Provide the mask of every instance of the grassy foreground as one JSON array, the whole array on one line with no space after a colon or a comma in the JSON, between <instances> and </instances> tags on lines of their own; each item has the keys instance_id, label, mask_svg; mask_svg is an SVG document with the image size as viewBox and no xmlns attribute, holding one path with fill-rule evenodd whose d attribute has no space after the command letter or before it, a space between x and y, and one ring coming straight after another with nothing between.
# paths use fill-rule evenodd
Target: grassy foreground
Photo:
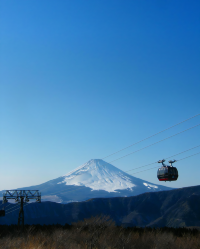
<instances>
[{"instance_id":1,"label":"grassy foreground","mask_svg":"<svg viewBox=\"0 0 200 249\"><path fill-rule=\"evenodd\" d=\"M200 248L200 232L196 229L176 228L167 228L167 227L158 229L150 228L125 228L117 226L107 217L96 217L75 223L71 225L66 224L65 226L57 225L42 226L38 225L26 225L23 233L21 232L16 225L6 226L0 224L0 248L7 249L15 248L20 249L64 249L64 248L71 249L85 248L86 249L127 249L131 248L142 249L188 249L192 248L193 249Z\"/></svg>"}]
</instances>

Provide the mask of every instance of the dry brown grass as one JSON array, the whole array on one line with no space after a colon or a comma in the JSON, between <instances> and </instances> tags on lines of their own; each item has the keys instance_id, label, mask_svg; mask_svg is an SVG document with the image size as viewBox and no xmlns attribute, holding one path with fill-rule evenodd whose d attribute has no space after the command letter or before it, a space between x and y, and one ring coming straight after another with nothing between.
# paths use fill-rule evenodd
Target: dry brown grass
<instances>
[{"instance_id":1,"label":"dry brown grass","mask_svg":"<svg viewBox=\"0 0 200 249\"><path fill-rule=\"evenodd\" d=\"M0 235L0 248L5 249L65 249L63 248L72 249L145 249L200 249L200 234L198 233L194 234L188 233L177 236L173 234L173 232L157 230L139 229L127 229L115 226L113 222L107 217L97 217L76 223L69 229L64 229L61 227L54 228L50 230L46 228L39 229L33 226L28 227L24 233L20 233L19 231L13 232L9 234Z\"/></svg>"}]
</instances>

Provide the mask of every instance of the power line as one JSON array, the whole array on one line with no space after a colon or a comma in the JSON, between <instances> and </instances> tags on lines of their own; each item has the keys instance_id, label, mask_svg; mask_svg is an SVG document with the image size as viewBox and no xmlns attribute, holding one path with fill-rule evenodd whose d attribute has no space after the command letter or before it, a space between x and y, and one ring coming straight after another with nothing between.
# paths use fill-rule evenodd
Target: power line
<instances>
[{"instance_id":1,"label":"power line","mask_svg":"<svg viewBox=\"0 0 200 249\"><path fill-rule=\"evenodd\" d=\"M61 191L50 193L47 194L47 196L49 195L53 195L61 193L66 193L75 191L74 186L72 187L71 188L67 190ZM192 148L186 150L171 156L167 157L165 157L166 159L182 154L191 150L199 147L200 145L196 146ZM148 164L135 168L131 169L127 171L123 171L126 173L130 171L138 169L144 167L152 165L158 162L153 162L149 164ZM139 173L145 171L146 171L146 170L142 170L144 171L140 171L135 173L129 173L130 175ZM120 174L115 174L115 175L110 177L110 178L114 178L118 176ZM156 168L158 168L158 166L148 169L147 170L148 170ZM16 207L11 207L11 208L6 211L8 211ZM188 158L187 156L186 158L185 158L178 160L176 161L178 161ZM83 172L82 174L78 174L80 175L84 174ZM105 180L109 178L105 178L104 181ZM99 181L102 182L103 180ZM195 153L194 155L196 155ZM190 155L189 157L191 157ZM15 203L14 205L16 205ZM13 211L15 211L14 209Z\"/></svg>"},{"instance_id":2,"label":"power line","mask_svg":"<svg viewBox=\"0 0 200 249\"><path fill-rule=\"evenodd\" d=\"M198 146L196 146L187 150L181 152L171 156L170 156L165 159L173 157L186 152L196 148L200 146L199 144ZM147 166L151 165L155 163L156 163L158 162L155 162L145 165L132 169L131 169L127 171L124 172L126 173L133 170ZM174 135L171 136L174 136L183 132L187 130L185 130L181 132ZM111 177L112 178L117 176L120 174L117 174ZM58 192L52 194L62 193L60 191ZM69 190L62 192L64 193L69 192L67 191ZM195 128L193 127L197 127L195 126L190 128L189 129ZM79 176L83 174L85 174L83 173L81 174L79 174ZM109 178L106 178L103 180L107 179ZM70 190L74 188L74 187L70 189ZM105 165L108 164L107 162ZM199 125L200 125L199 123L197 126ZM51 194L50 192L49 196ZM167 137L166 139L168 139Z\"/></svg>"},{"instance_id":3,"label":"power line","mask_svg":"<svg viewBox=\"0 0 200 249\"><path fill-rule=\"evenodd\" d=\"M200 124L198 124L194 126L182 131L170 136L166 138L161 140L149 145L144 147L140 149L130 153L126 155L121 157L109 162L104 164L105 165L107 164L115 161L130 155L137 152L149 147L150 147L156 144L166 140L170 138L180 134L196 127L200 125ZM154 164L155 163L153 163L146 165L140 167L143 167ZM197 117L196 116L200 115L199 113L198 115L197 115L191 118ZM180 154L185 153L183 152L179 153L176 155ZM81 174L79 174L79 176L83 174L85 174L83 173ZM57 192L53 194L59 193L61 192ZM188 150L194 149L192 148ZM186 121L181 121L183 122L187 121L185 120ZM187 151L189 150L184 151L186 152ZM194 148L196 148L195 146ZM140 168L139 166L138 168ZM133 168L132 170L134 170ZM126 170L125 172L127 172Z\"/></svg>"},{"instance_id":4,"label":"power line","mask_svg":"<svg viewBox=\"0 0 200 249\"><path fill-rule=\"evenodd\" d=\"M143 170L129 175L132 175L146 171L157 168L160 166L155 166L157 167L153 167L149 169ZM194 156L198 154L200 154L200 152L194 154L181 159L177 160L178 161L184 160L190 157ZM200 146L195 146L197 147L194 147L185 151L181 152L175 155L177 155L193 149L198 147ZM6 214L6 215L15 211L19 209L20 207L20 206L15 209L7 213ZM24 206L24 207L30 204L33 204L31 203L26 203ZM68 191L64 191L63 193L70 192ZM72 190L72 192L74 191L76 190ZM50 192L49 196L51 194ZM61 193L63 192L58 192ZM172 155L171 157L173 157Z\"/></svg>"},{"instance_id":5,"label":"power line","mask_svg":"<svg viewBox=\"0 0 200 249\"><path fill-rule=\"evenodd\" d=\"M198 147L200 147L200 145L199 145L197 146L196 146L187 150L184 151L176 154L172 156L168 157L165 157L165 159L167 159L181 154L189 151ZM157 163L157 161L155 162L141 166L133 169L131 169L127 171L124 172L127 172L138 169L144 167L151 165L155 163Z\"/></svg>"},{"instance_id":6,"label":"power line","mask_svg":"<svg viewBox=\"0 0 200 249\"><path fill-rule=\"evenodd\" d=\"M149 169L143 170L129 175L131 175L139 173L153 169L160 167L158 166L154 167ZM190 157L194 156L198 154L200 154L200 152L194 154L181 159L177 160L178 161L184 160ZM19 209L21 207L17 207L16 209L11 211L7 213L6 214L6 215L15 211ZM26 203L24 206L24 207L30 204L33 204L31 203ZM66 191L64 193L68 192L70 191Z\"/></svg>"},{"instance_id":7,"label":"power line","mask_svg":"<svg viewBox=\"0 0 200 249\"><path fill-rule=\"evenodd\" d=\"M7 213L6 214L6 215L19 209L20 208L20 204L17 208Z\"/></svg>"},{"instance_id":8,"label":"power line","mask_svg":"<svg viewBox=\"0 0 200 249\"><path fill-rule=\"evenodd\" d=\"M177 160L178 161L184 160L195 155L200 154L200 152L197 153L192 155L191 155L181 159Z\"/></svg>"},{"instance_id":9,"label":"power line","mask_svg":"<svg viewBox=\"0 0 200 249\"><path fill-rule=\"evenodd\" d=\"M47 195L54 195L58 193L61 193L61 191L57 191L59 192L50 193ZM71 190L74 189L74 184L73 187L67 190ZM79 175L85 174L83 173ZM69 184L69 186L70 186L70 185Z\"/></svg>"},{"instance_id":10,"label":"power line","mask_svg":"<svg viewBox=\"0 0 200 249\"><path fill-rule=\"evenodd\" d=\"M181 124L182 123L183 123L200 115L200 114L198 114L196 115L191 117L172 126L165 129L150 136L135 143L120 150L107 156L101 159L104 159L119 152L124 150L128 148L141 142L146 140L159 134L176 126ZM149 147L153 145L168 139L179 134L196 127L197 126L199 126L200 124L199 124L195 126L194 126L183 131L175 134L171 136L154 143L140 149L130 153L126 155L116 159L109 162L110 163L125 157L132 154ZM152 162L151 164L148 164L140 167L143 167L153 164ZM132 171L130 170L126 171L124 172L127 172ZM59 193L60 192L57 192L53 194ZM183 153L182 151L180 154ZM2 203L0 206L3 205ZM138 168L140 168L139 166ZM133 168L132 170L134 170Z\"/></svg>"},{"instance_id":11,"label":"power line","mask_svg":"<svg viewBox=\"0 0 200 249\"><path fill-rule=\"evenodd\" d=\"M196 148L200 147L200 145L199 145L197 146L196 146L192 148L186 150L178 153L174 155L167 157L165 157L166 159L182 154ZM59 193L66 193L76 191L75 189L74 191L74 187L71 188L67 190L61 191L54 193L56 192L52 193L54 194L50 193L47 195L51 195ZM135 168L131 169L127 171L123 171L126 173L133 170L144 167L155 164L156 162L157 164L157 161L149 164L148 164ZM106 179L115 178L119 175L121 174L119 173L117 174L116 174L112 176L109 178L103 178L105 179L98 181L101 182L102 182L106 180ZM134 173L136 174L141 172L156 168L160 167L158 166L145 170ZM178 160L176 161L178 161L188 158L187 156L186 158L185 158ZM85 174L83 173L81 174L79 174L79 176L83 174ZM129 175L131 175L134 174L133 172L132 174ZM199 154L198 152L197 154ZM196 155L195 153L194 155ZM190 155L189 157L191 157Z\"/></svg>"},{"instance_id":12,"label":"power line","mask_svg":"<svg viewBox=\"0 0 200 249\"><path fill-rule=\"evenodd\" d=\"M200 125L199 123L198 125L196 125L180 132L166 138L149 145L142 148L126 155L116 159L108 163L110 163L120 159L137 152L149 147L166 140L177 135L189 130L196 127ZM168 128L153 135L144 139L129 146L108 156L103 158L103 159L115 154L132 146L150 138L167 130L172 128L197 116L200 115L200 114L198 114L194 116L179 123ZM195 148L199 147L200 145L197 146L192 148L174 155L172 156L171 157L184 153ZM129 171L144 167L154 164L155 162L137 168L126 171L124 172L129 172ZM177 161L183 160L198 154L200 154L200 152L195 154L194 154L178 160ZM156 168L158 168L158 166L155 167L141 171L132 174L135 174L149 170ZM7 213L8 214L13 212L19 209L19 207L17 207L17 208ZM61 191L54 193L53 194L62 193ZM26 203L24 206L24 207L29 204L32 204L30 203ZM68 190L63 192L64 193L69 192L69 188ZM112 176L112 177L116 177L118 174L114 175L116 176ZM10 210L14 208L14 207L11 208L7 210ZM52 195L50 192L48 195ZM72 190L71 192L75 191L76 190ZM0 206L4 204L3 203L0 205ZM70 190L74 188L74 187L70 189ZM8 206L11 205L10 203ZM82 174L84 174L83 172ZM132 175L131 173L130 175Z\"/></svg>"},{"instance_id":13,"label":"power line","mask_svg":"<svg viewBox=\"0 0 200 249\"><path fill-rule=\"evenodd\" d=\"M5 206L5 208L6 208L12 204L11 202L8 206ZM4 203L2 203L0 206L6 204ZM1 201L3 202L3 200Z\"/></svg>"},{"instance_id":14,"label":"power line","mask_svg":"<svg viewBox=\"0 0 200 249\"><path fill-rule=\"evenodd\" d=\"M18 205L20 204L18 203L16 203L12 205L14 205L14 206L8 209L5 210L7 211L12 210L14 208Z\"/></svg>"},{"instance_id":15,"label":"power line","mask_svg":"<svg viewBox=\"0 0 200 249\"><path fill-rule=\"evenodd\" d=\"M170 136L166 138L161 140L149 145L142 148L126 155L122 157L116 159L108 163L110 163L120 159L132 154L142 150L149 147L161 142L166 140L177 135L187 131L200 125L199 123L198 125L196 125L180 132ZM136 168L126 171L124 172L127 172L140 168L154 164L156 162L152 163ZM189 149L185 151L181 152L175 155L178 155L190 150L195 148L200 146L196 146L196 147ZM54 194L61 193L59 190L58 192L52 193ZM52 195L50 192L48 195ZM73 186L70 190L74 188ZM197 116L200 115L199 113L198 115L195 116ZM107 164L106 162L105 166ZM67 193L69 191L68 189ZM182 122L184 122L183 120ZM175 156L174 154L173 156ZM84 174L83 172L82 174ZM80 173L79 175L81 175ZM117 177L117 174L116 175Z\"/></svg>"},{"instance_id":16,"label":"power line","mask_svg":"<svg viewBox=\"0 0 200 249\"><path fill-rule=\"evenodd\" d=\"M166 140L180 134L196 127L200 125L200 124L198 124L194 126L182 131L168 137L164 139L158 141L154 143L144 147L140 149L125 155L109 162L110 163L118 160L125 157L135 153L144 149L152 146L156 144Z\"/></svg>"},{"instance_id":17,"label":"power line","mask_svg":"<svg viewBox=\"0 0 200 249\"><path fill-rule=\"evenodd\" d=\"M5 206L5 210L6 209L11 205L13 204L14 205L18 203L11 203L7 206ZM14 207L12 207L7 210L7 211L13 208ZM6 204L6 203L5 202L5 204Z\"/></svg>"},{"instance_id":18,"label":"power line","mask_svg":"<svg viewBox=\"0 0 200 249\"><path fill-rule=\"evenodd\" d=\"M199 144L198 146L196 146L192 148L176 154L172 156L166 158L166 159L169 158L173 157L180 154L184 153L188 151L196 148L200 146ZM145 170L130 174L131 175L139 173L145 171L155 168L157 168L160 166L158 166ZM182 159L176 160L178 161L183 160L189 157L199 154L200 152L195 154L194 154L190 156L186 157ZM147 166L147 165L145 165L140 167L134 168L136 169L141 168ZM110 178L112 178L117 176L120 174L117 174L111 177ZM156 163L158 162L154 162L149 164L148 165L151 165ZM109 178L105 178L104 180L107 179ZM125 173L127 172L126 170ZM133 168L132 170L134 170Z\"/></svg>"},{"instance_id":19,"label":"power line","mask_svg":"<svg viewBox=\"0 0 200 249\"><path fill-rule=\"evenodd\" d=\"M6 215L15 211L19 209L20 208L20 204L17 208L7 213L6 214ZM32 204L32 202L30 203L26 203L25 202L24 207L30 204ZM10 209L9 208L9 210L10 210Z\"/></svg>"},{"instance_id":20,"label":"power line","mask_svg":"<svg viewBox=\"0 0 200 249\"><path fill-rule=\"evenodd\" d=\"M129 174L132 175L146 171L156 168L160 167L158 166L154 167L149 169L143 170L135 173ZM194 154L181 159L177 160L178 161L184 160L190 157L194 156L198 154L200 154L200 152Z\"/></svg>"},{"instance_id":21,"label":"power line","mask_svg":"<svg viewBox=\"0 0 200 249\"><path fill-rule=\"evenodd\" d=\"M7 206L4 207L7 208L13 203L11 203Z\"/></svg>"},{"instance_id":22,"label":"power line","mask_svg":"<svg viewBox=\"0 0 200 249\"><path fill-rule=\"evenodd\" d=\"M172 128L185 122L196 117L200 115L200 114L198 114L196 115L191 117L172 126L165 129L152 135L141 140L126 147L107 156L101 159L104 159L120 152L135 145L144 141L157 135Z\"/></svg>"},{"instance_id":23,"label":"power line","mask_svg":"<svg viewBox=\"0 0 200 249\"><path fill-rule=\"evenodd\" d=\"M110 163L125 157L132 154L142 150L149 147L161 142L166 140L170 138L180 134L196 127L200 125L200 124L198 124L194 126L182 131L170 136L166 138L161 140L149 145L142 148L126 155L122 157L121 157L109 162ZM183 152L181 152L175 155L178 155L190 150L195 148L200 146L196 146L196 147L189 149ZM143 167L154 164L156 162L146 165L140 167ZM53 194L61 193L60 191ZM79 174L79 176L83 174L85 174L83 173L81 174ZM64 191L64 193L65 193L69 191ZM195 117L199 115L200 115L200 114L197 115L193 117ZM105 163L104 165L105 165L109 163ZM176 156L174 155L170 157ZM183 122L187 121L185 120L186 121L181 121ZM130 171L132 170L129 170L129 172ZM124 171L127 172L128 172L128 171ZM117 173L116 176L118 175ZM140 168L139 166L138 168ZM135 169L131 169L133 170Z\"/></svg>"}]
</instances>

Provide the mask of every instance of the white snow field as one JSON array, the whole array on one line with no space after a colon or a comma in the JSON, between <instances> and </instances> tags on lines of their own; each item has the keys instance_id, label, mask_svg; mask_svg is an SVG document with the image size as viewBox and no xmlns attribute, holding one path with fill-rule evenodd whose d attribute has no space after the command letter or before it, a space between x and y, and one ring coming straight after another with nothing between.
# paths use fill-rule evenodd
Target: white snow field
<instances>
[{"instance_id":1,"label":"white snow field","mask_svg":"<svg viewBox=\"0 0 200 249\"><path fill-rule=\"evenodd\" d=\"M136 186L131 180L131 178L125 173L119 169L108 163L100 159L93 159L84 164L73 171L64 176L64 180L57 184L64 183L67 185L85 186L90 188L93 190L104 190L108 192L115 192L116 190L125 189L129 189Z\"/></svg>"}]
</instances>

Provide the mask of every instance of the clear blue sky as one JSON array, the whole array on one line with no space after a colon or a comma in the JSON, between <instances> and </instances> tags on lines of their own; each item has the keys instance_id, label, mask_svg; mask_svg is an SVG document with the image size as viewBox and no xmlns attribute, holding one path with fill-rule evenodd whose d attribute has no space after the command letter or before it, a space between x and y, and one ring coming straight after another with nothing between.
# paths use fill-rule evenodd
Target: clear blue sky
<instances>
[{"instance_id":1,"label":"clear blue sky","mask_svg":"<svg viewBox=\"0 0 200 249\"><path fill-rule=\"evenodd\" d=\"M0 170L0 190L36 185L65 174L91 159L101 158L148 136L199 113L200 106L200 1L179 0L175 1L145 0L138 1L98 0L90 0L58 1L54 0L30 1L2 0L0 4ZM122 170L128 170L175 154L200 144L200 126L175 137L113 163ZM180 176L178 182L162 184L167 186L181 187L199 184L200 154L176 163ZM197 124L200 123L200 116L107 159L107 162ZM156 169L134 175L157 184ZM200 148L176 157L178 159L199 152Z\"/></svg>"}]
</instances>

